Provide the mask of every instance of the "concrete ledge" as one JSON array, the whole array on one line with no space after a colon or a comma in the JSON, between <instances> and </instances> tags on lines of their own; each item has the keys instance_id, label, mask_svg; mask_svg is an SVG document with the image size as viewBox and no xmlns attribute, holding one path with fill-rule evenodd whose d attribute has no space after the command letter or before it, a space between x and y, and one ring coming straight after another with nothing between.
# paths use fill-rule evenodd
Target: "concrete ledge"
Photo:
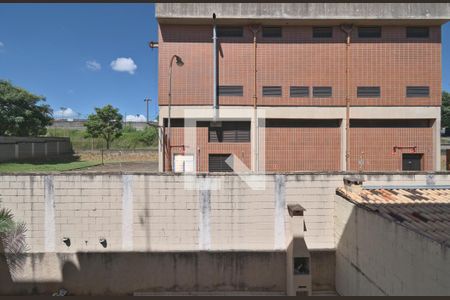
<instances>
[{"instance_id":1,"label":"concrete ledge","mask_svg":"<svg viewBox=\"0 0 450 300\"><path fill-rule=\"evenodd\" d=\"M257 19L264 20L292 20L297 22L301 21L316 20L399 20L422 20L435 21L435 23L443 23L450 18L450 3L207 3L200 4L194 3L157 3L155 13L160 23L180 23L179 20L197 19L198 22L210 21L214 12L219 20L231 20L242 19L253 20Z\"/></svg>"}]
</instances>

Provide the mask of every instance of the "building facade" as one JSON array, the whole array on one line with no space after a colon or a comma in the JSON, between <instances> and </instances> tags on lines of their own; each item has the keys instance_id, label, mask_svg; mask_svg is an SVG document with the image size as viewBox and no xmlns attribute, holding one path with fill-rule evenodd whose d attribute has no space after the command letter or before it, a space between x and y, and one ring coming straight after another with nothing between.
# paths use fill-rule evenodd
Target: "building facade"
<instances>
[{"instance_id":1,"label":"building facade","mask_svg":"<svg viewBox=\"0 0 450 300\"><path fill-rule=\"evenodd\" d=\"M403 3L377 4L323 4L319 3L275 4L156 4L156 14L159 25L159 93L160 125L163 129L160 147L160 171L187 170L200 172L233 171L227 158L231 156L248 170L260 172L333 171L387 171L418 170L431 171L440 169L441 48L441 26L449 16L449 4Z\"/></svg>"}]
</instances>

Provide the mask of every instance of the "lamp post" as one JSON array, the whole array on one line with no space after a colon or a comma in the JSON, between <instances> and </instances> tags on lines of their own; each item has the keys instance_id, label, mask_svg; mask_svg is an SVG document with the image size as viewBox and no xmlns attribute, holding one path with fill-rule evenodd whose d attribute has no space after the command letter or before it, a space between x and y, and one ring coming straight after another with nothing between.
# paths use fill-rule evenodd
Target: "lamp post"
<instances>
[{"instance_id":1,"label":"lamp post","mask_svg":"<svg viewBox=\"0 0 450 300\"><path fill-rule=\"evenodd\" d=\"M172 69L173 61L175 60L177 65L181 67L181 66L185 65L184 64L182 60L179 56L175 55L173 55L170 61L169 70L169 92L168 97L169 95L168 112L168 124L167 129L168 127L167 140L167 144L169 160L169 169L171 172L172 168L172 164L171 159L172 161L171 152L171 112L172 92Z\"/></svg>"}]
</instances>

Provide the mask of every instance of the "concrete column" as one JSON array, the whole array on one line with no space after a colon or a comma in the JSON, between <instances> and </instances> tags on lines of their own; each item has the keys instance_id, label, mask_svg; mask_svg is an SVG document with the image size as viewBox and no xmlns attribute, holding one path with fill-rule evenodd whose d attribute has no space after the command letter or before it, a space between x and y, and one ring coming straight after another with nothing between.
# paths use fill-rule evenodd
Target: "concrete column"
<instances>
[{"instance_id":1,"label":"concrete column","mask_svg":"<svg viewBox=\"0 0 450 300\"><path fill-rule=\"evenodd\" d=\"M299 204L287 205L290 218L291 230L291 241L287 248L286 255L287 295L290 296L302 295L306 294L311 295L312 282L310 269L311 267L311 258L304 239L304 213L305 209ZM298 269L302 265L304 266Z\"/></svg>"},{"instance_id":2,"label":"concrete column","mask_svg":"<svg viewBox=\"0 0 450 300\"><path fill-rule=\"evenodd\" d=\"M48 144L46 141L44 144L44 154L46 158L48 155Z\"/></svg>"},{"instance_id":3,"label":"concrete column","mask_svg":"<svg viewBox=\"0 0 450 300\"><path fill-rule=\"evenodd\" d=\"M158 151L158 158L159 156L158 163L158 168L159 172L164 172L163 167L163 161L164 157L162 151L163 153L163 130L162 130L164 123L164 117L166 117L162 114L161 113L161 109L160 112L158 123L160 123L158 125L160 126L158 130L159 134Z\"/></svg>"},{"instance_id":4,"label":"concrete column","mask_svg":"<svg viewBox=\"0 0 450 300\"><path fill-rule=\"evenodd\" d=\"M58 140L56 143L56 148L57 156L59 156L60 152L60 143Z\"/></svg>"},{"instance_id":5,"label":"concrete column","mask_svg":"<svg viewBox=\"0 0 450 300\"><path fill-rule=\"evenodd\" d=\"M286 245L285 240L285 220L286 194L286 179L285 175L277 174L279 175L275 175L275 192L274 215L274 249L284 249Z\"/></svg>"},{"instance_id":6,"label":"concrete column","mask_svg":"<svg viewBox=\"0 0 450 300\"><path fill-rule=\"evenodd\" d=\"M256 109L251 119L251 170L256 173L258 161L256 160L258 159L256 154L257 144L257 126L256 117L257 119L256 113Z\"/></svg>"},{"instance_id":7,"label":"concrete column","mask_svg":"<svg viewBox=\"0 0 450 300\"><path fill-rule=\"evenodd\" d=\"M440 110L439 108L439 113L436 117L434 124L434 142L433 140L435 155L434 164L434 171L440 171L441 169L441 136L440 132L441 128L441 119Z\"/></svg>"},{"instance_id":8,"label":"concrete column","mask_svg":"<svg viewBox=\"0 0 450 300\"><path fill-rule=\"evenodd\" d=\"M35 143L32 142L31 145L31 157L34 158L35 154Z\"/></svg>"},{"instance_id":9,"label":"concrete column","mask_svg":"<svg viewBox=\"0 0 450 300\"><path fill-rule=\"evenodd\" d=\"M346 126L346 119L344 116L341 120L340 132L341 134L341 147L340 152L341 150L340 157L341 171L346 171L348 170L348 166L346 164L346 150L347 152L346 137L347 133Z\"/></svg>"}]
</instances>

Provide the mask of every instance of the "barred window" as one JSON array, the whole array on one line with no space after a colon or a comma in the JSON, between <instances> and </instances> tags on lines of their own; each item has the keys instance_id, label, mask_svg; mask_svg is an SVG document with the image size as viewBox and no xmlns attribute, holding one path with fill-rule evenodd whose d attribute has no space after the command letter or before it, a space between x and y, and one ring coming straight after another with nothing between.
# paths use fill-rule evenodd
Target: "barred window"
<instances>
[{"instance_id":1,"label":"barred window","mask_svg":"<svg viewBox=\"0 0 450 300\"><path fill-rule=\"evenodd\" d=\"M227 86L219 86L218 89L218 95L221 96L243 96L243 86L234 86L231 85Z\"/></svg>"},{"instance_id":2,"label":"barred window","mask_svg":"<svg viewBox=\"0 0 450 300\"><path fill-rule=\"evenodd\" d=\"M218 26L217 29L217 36L220 37L242 37L243 35L243 27L237 26Z\"/></svg>"},{"instance_id":3,"label":"barred window","mask_svg":"<svg viewBox=\"0 0 450 300\"><path fill-rule=\"evenodd\" d=\"M313 97L318 98L327 98L332 96L332 87L313 87Z\"/></svg>"},{"instance_id":4,"label":"barred window","mask_svg":"<svg viewBox=\"0 0 450 300\"><path fill-rule=\"evenodd\" d=\"M271 38L274 37L282 37L282 27L269 26L265 26L262 30L262 36L265 37Z\"/></svg>"},{"instance_id":5,"label":"barred window","mask_svg":"<svg viewBox=\"0 0 450 300\"><path fill-rule=\"evenodd\" d=\"M305 86L291 86L290 89L290 97L293 98L309 97L309 87Z\"/></svg>"},{"instance_id":6,"label":"barred window","mask_svg":"<svg viewBox=\"0 0 450 300\"><path fill-rule=\"evenodd\" d=\"M369 26L367 27L358 27L358 37L361 38L381 38L381 27L377 26Z\"/></svg>"},{"instance_id":7,"label":"barred window","mask_svg":"<svg viewBox=\"0 0 450 300\"><path fill-rule=\"evenodd\" d=\"M429 87L427 86L407 86L406 89L406 96L409 97L429 97L430 93Z\"/></svg>"},{"instance_id":8,"label":"barred window","mask_svg":"<svg viewBox=\"0 0 450 300\"><path fill-rule=\"evenodd\" d=\"M313 27L313 38L332 38L333 34L333 27Z\"/></svg>"},{"instance_id":9,"label":"barred window","mask_svg":"<svg viewBox=\"0 0 450 300\"><path fill-rule=\"evenodd\" d=\"M406 30L406 34L407 38L428 38L429 36L429 28L427 27L407 27Z\"/></svg>"},{"instance_id":10,"label":"barred window","mask_svg":"<svg viewBox=\"0 0 450 300\"><path fill-rule=\"evenodd\" d=\"M357 90L357 97L360 98L375 98L380 97L380 87L377 87L371 86L369 87L358 87Z\"/></svg>"},{"instance_id":11,"label":"barred window","mask_svg":"<svg viewBox=\"0 0 450 300\"><path fill-rule=\"evenodd\" d=\"M282 95L282 91L281 86L264 86L263 89L263 96L274 97L279 97Z\"/></svg>"}]
</instances>

